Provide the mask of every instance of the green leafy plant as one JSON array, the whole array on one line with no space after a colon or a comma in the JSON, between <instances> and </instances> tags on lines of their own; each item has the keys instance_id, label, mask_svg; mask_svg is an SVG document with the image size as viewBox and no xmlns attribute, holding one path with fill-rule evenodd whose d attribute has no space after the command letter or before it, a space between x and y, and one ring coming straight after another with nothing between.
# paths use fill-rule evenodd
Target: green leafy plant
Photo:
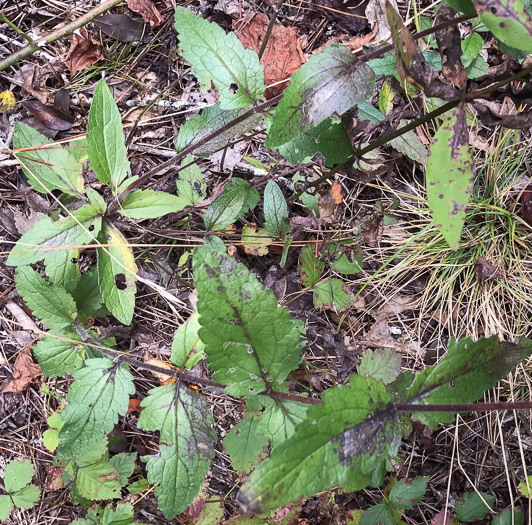
<instances>
[{"instance_id":1,"label":"green leafy plant","mask_svg":"<svg viewBox=\"0 0 532 525\"><path fill-rule=\"evenodd\" d=\"M31 483L34 473L33 465L27 460L22 461L14 460L8 463L5 469L3 479L3 487L7 494L0 494L0 520L5 521L9 516L14 507L25 509L31 509L39 499L40 495L40 489Z\"/></svg>"}]
</instances>

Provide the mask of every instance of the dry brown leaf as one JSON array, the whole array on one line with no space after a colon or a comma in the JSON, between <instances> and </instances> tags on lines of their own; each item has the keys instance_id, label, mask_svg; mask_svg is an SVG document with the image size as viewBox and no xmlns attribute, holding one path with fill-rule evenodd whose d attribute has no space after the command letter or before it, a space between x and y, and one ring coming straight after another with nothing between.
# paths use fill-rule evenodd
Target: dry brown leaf
<instances>
[{"instance_id":1,"label":"dry brown leaf","mask_svg":"<svg viewBox=\"0 0 532 525\"><path fill-rule=\"evenodd\" d=\"M331 186L329 190L329 192L333 198L336 204L340 204L343 202L343 198L341 185L339 181L335 180Z\"/></svg>"},{"instance_id":2,"label":"dry brown leaf","mask_svg":"<svg viewBox=\"0 0 532 525\"><path fill-rule=\"evenodd\" d=\"M46 469L46 476L45 485L47 489L52 490L61 490L64 486L64 481L62 476L64 468L60 466L47 466Z\"/></svg>"},{"instance_id":3,"label":"dry brown leaf","mask_svg":"<svg viewBox=\"0 0 532 525\"><path fill-rule=\"evenodd\" d=\"M87 69L100 60L104 59L101 50L101 46L97 40L92 37L83 26L80 30L80 34L74 34L70 48L65 59L65 63L73 76L78 72Z\"/></svg>"},{"instance_id":4,"label":"dry brown leaf","mask_svg":"<svg viewBox=\"0 0 532 525\"><path fill-rule=\"evenodd\" d=\"M43 374L39 365L33 362L33 359L31 351L32 343L23 347L20 351L15 361L14 366L13 380L9 383L2 386L2 392L12 392L13 394L17 394L22 391L36 378Z\"/></svg>"},{"instance_id":5,"label":"dry brown leaf","mask_svg":"<svg viewBox=\"0 0 532 525\"><path fill-rule=\"evenodd\" d=\"M298 27L287 28L276 22L273 28L264 53L260 61L264 67L265 83L269 85L288 79L300 68L305 59L301 46ZM259 53L269 22L267 15L263 13L259 13L233 22L233 29L242 31L237 35L245 48L251 48ZM288 81L268 88L264 94L267 100L283 92L288 85Z\"/></svg>"},{"instance_id":6,"label":"dry brown leaf","mask_svg":"<svg viewBox=\"0 0 532 525\"><path fill-rule=\"evenodd\" d=\"M321 53L326 48L334 44L345 45L351 52L357 51L365 45L373 41L378 29L378 25L375 25L372 31L366 35L358 36L353 39L350 39L350 35L346 34L331 37L327 42L312 51L311 55L315 55Z\"/></svg>"},{"instance_id":7,"label":"dry brown leaf","mask_svg":"<svg viewBox=\"0 0 532 525\"><path fill-rule=\"evenodd\" d=\"M171 376L156 371L150 370L151 372L157 379L160 383L162 385L169 383L175 382L175 377ZM144 362L147 364L159 367L160 368L165 368L175 370L175 367L171 364L167 362L156 359L150 359Z\"/></svg>"},{"instance_id":8,"label":"dry brown leaf","mask_svg":"<svg viewBox=\"0 0 532 525\"><path fill-rule=\"evenodd\" d=\"M142 400L138 399L131 398L128 403L128 408L127 412L129 413L134 412L138 412L140 413L143 409L144 408L140 406Z\"/></svg>"},{"instance_id":9,"label":"dry brown leaf","mask_svg":"<svg viewBox=\"0 0 532 525\"><path fill-rule=\"evenodd\" d=\"M338 205L333 196L328 190L325 194L320 195L318 202L318 208L320 215L320 219L329 224L333 223L336 221L338 214Z\"/></svg>"},{"instance_id":10,"label":"dry brown leaf","mask_svg":"<svg viewBox=\"0 0 532 525\"><path fill-rule=\"evenodd\" d=\"M150 27L154 27L160 25L164 20L161 14L151 0L127 0L127 4L130 9L135 12L141 15L145 22L149 23Z\"/></svg>"},{"instance_id":11,"label":"dry brown leaf","mask_svg":"<svg viewBox=\"0 0 532 525\"><path fill-rule=\"evenodd\" d=\"M483 257L478 257L475 266L475 272L477 281L480 282L487 279L501 279L505 277L505 273L493 265L493 264Z\"/></svg>"}]
</instances>

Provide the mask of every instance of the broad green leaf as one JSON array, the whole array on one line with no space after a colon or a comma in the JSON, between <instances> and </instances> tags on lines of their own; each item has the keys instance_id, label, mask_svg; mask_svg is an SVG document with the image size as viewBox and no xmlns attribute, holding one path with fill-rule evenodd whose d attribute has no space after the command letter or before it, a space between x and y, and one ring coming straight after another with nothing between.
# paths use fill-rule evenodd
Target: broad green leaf
<instances>
[{"instance_id":1,"label":"broad green leaf","mask_svg":"<svg viewBox=\"0 0 532 525\"><path fill-rule=\"evenodd\" d=\"M29 485L24 487L18 491L11 494L14 503L17 507L25 509L31 509L40 498L40 490L37 486L33 485Z\"/></svg>"},{"instance_id":2,"label":"broad green leaf","mask_svg":"<svg viewBox=\"0 0 532 525\"><path fill-rule=\"evenodd\" d=\"M518 490L527 498L531 498L531 495L528 487L532 487L532 476L528 476L528 479L526 480L521 481L518 486ZM527 483L528 480L528 485Z\"/></svg>"},{"instance_id":3,"label":"broad green leaf","mask_svg":"<svg viewBox=\"0 0 532 525\"><path fill-rule=\"evenodd\" d=\"M305 131L289 141L276 148L279 153L291 164L297 164L302 162L307 157L312 156L316 153L321 153L324 157L324 162L325 166L330 167L336 164L345 162L354 152L353 147L342 124L338 119L327 118L316 126L312 126Z\"/></svg>"},{"instance_id":4,"label":"broad green leaf","mask_svg":"<svg viewBox=\"0 0 532 525\"><path fill-rule=\"evenodd\" d=\"M107 208L107 204L102 196L94 189L89 187L90 188L86 188L86 194L89 200L93 207L97 210L100 215L102 215L106 212Z\"/></svg>"},{"instance_id":5,"label":"broad green leaf","mask_svg":"<svg viewBox=\"0 0 532 525\"><path fill-rule=\"evenodd\" d=\"M336 310L341 310L349 306L353 299L353 295L344 290L344 283L342 280L335 278L330 278L323 282L316 284L314 288L313 301L316 308Z\"/></svg>"},{"instance_id":6,"label":"broad green leaf","mask_svg":"<svg viewBox=\"0 0 532 525\"><path fill-rule=\"evenodd\" d=\"M32 463L28 460L20 461L16 460L12 460L6 466L4 474L4 484L6 492L13 493L19 491L29 484L31 482L35 472Z\"/></svg>"},{"instance_id":7,"label":"broad green leaf","mask_svg":"<svg viewBox=\"0 0 532 525\"><path fill-rule=\"evenodd\" d=\"M99 446L105 434L111 431L118 420L118 416L127 414L129 397L135 390L131 374L120 365L113 364L112 360L95 358L84 361L86 366L73 374L74 380L66 399L68 403L60 415L65 424L60 432L60 442L59 453L61 457L73 459Z\"/></svg>"},{"instance_id":8,"label":"broad green leaf","mask_svg":"<svg viewBox=\"0 0 532 525\"><path fill-rule=\"evenodd\" d=\"M223 523L227 523L227 520L223 520L224 512L224 503L218 499L214 499L214 501L207 500L203 506L195 524L196 525L217 525Z\"/></svg>"},{"instance_id":9,"label":"broad green leaf","mask_svg":"<svg viewBox=\"0 0 532 525\"><path fill-rule=\"evenodd\" d=\"M268 437L259 431L259 424L261 417L260 412L253 412L245 414L243 419L229 431L223 440L223 443L231 459L232 466L239 475L246 474L250 472L259 462L267 456L268 441Z\"/></svg>"},{"instance_id":10,"label":"broad green leaf","mask_svg":"<svg viewBox=\"0 0 532 525\"><path fill-rule=\"evenodd\" d=\"M127 489L130 494L139 494L144 492L148 489L149 485L147 480L144 478L142 478L137 481L134 482L129 485L128 485Z\"/></svg>"},{"instance_id":11,"label":"broad green leaf","mask_svg":"<svg viewBox=\"0 0 532 525\"><path fill-rule=\"evenodd\" d=\"M344 46L332 45L319 54L312 57L292 76L291 83L284 91L284 95L276 110L272 125L265 141L265 147L275 148L297 137L311 126L317 125L334 113L342 114L356 104L370 97L373 93L375 81L373 70L366 64L361 62Z\"/></svg>"},{"instance_id":12,"label":"broad green leaf","mask_svg":"<svg viewBox=\"0 0 532 525\"><path fill-rule=\"evenodd\" d=\"M183 169L179 173L179 178L176 183L179 198L184 206L192 206L196 203L204 201L206 198L206 193L207 187L204 181L203 176L199 167L196 162L188 167ZM181 165L183 167L191 163L194 159L192 155L188 155L183 161Z\"/></svg>"},{"instance_id":13,"label":"broad green leaf","mask_svg":"<svg viewBox=\"0 0 532 525\"><path fill-rule=\"evenodd\" d=\"M205 346L199 336L199 330L201 326L199 322L199 314L196 312L189 317L189 319L179 327L174 336L170 361L178 367L183 367L187 369L191 368L204 357L204 350Z\"/></svg>"},{"instance_id":14,"label":"broad green leaf","mask_svg":"<svg viewBox=\"0 0 532 525\"><path fill-rule=\"evenodd\" d=\"M391 505L392 505L397 509L407 509L411 508L421 500L427 488L427 477L417 477L412 480L402 479L395 484L390 493L388 499Z\"/></svg>"},{"instance_id":15,"label":"broad green leaf","mask_svg":"<svg viewBox=\"0 0 532 525\"><path fill-rule=\"evenodd\" d=\"M110 505L103 509L100 515L99 525L128 525L133 522L134 517L132 504L127 503L118 503L114 511L111 505Z\"/></svg>"},{"instance_id":16,"label":"broad green leaf","mask_svg":"<svg viewBox=\"0 0 532 525\"><path fill-rule=\"evenodd\" d=\"M451 7L457 11L462 12L468 15L475 15L477 14L474 6L471 0L446 0L447 4Z\"/></svg>"},{"instance_id":17,"label":"broad green leaf","mask_svg":"<svg viewBox=\"0 0 532 525\"><path fill-rule=\"evenodd\" d=\"M312 287L318 283L325 265L322 261L315 256L315 247L309 246L302 249L300 259L300 265L298 269L300 274L301 281L304 286Z\"/></svg>"},{"instance_id":18,"label":"broad green leaf","mask_svg":"<svg viewBox=\"0 0 532 525\"><path fill-rule=\"evenodd\" d=\"M383 383L355 375L350 377L350 384L327 390L324 394L323 403L309 407L306 418L296 429L294 435L272 450L271 458L265 460L257 467L243 486L237 498L245 512L261 513L278 507L303 496L307 497L334 485L347 486L352 490L366 486L376 468L388 455L396 455L400 440L400 425L395 411L388 407L389 398Z\"/></svg>"},{"instance_id":19,"label":"broad green leaf","mask_svg":"<svg viewBox=\"0 0 532 525\"><path fill-rule=\"evenodd\" d=\"M136 452L132 453L120 453L113 456L109 460L111 464L115 467L117 472L118 472L121 486L127 485L128 479L133 473L135 466L135 462L137 457L137 453Z\"/></svg>"},{"instance_id":20,"label":"broad green leaf","mask_svg":"<svg viewBox=\"0 0 532 525\"><path fill-rule=\"evenodd\" d=\"M362 251L360 247L345 246L351 244L351 241L343 242L342 241L338 243L328 243L328 249L331 260L331 267L341 273L349 275L358 273L362 271L363 264ZM345 248L341 248L342 244Z\"/></svg>"},{"instance_id":21,"label":"broad green leaf","mask_svg":"<svg viewBox=\"0 0 532 525\"><path fill-rule=\"evenodd\" d=\"M383 58L377 59L372 60L368 62L368 66L373 70L376 75L389 76L397 74L397 63L396 58L393 52L390 52L385 54ZM361 102L359 108L364 104L370 104L365 102Z\"/></svg>"},{"instance_id":22,"label":"broad green leaf","mask_svg":"<svg viewBox=\"0 0 532 525\"><path fill-rule=\"evenodd\" d=\"M129 193L121 203L121 207L119 213L124 216L135 219L143 219L156 218L182 210L185 206L183 199L165 192L150 190L135 190Z\"/></svg>"},{"instance_id":23,"label":"broad green leaf","mask_svg":"<svg viewBox=\"0 0 532 525\"><path fill-rule=\"evenodd\" d=\"M257 53L251 49L246 49L233 32L226 34L221 27L204 19L185 8L177 7L175 15L175 28L179 35L180 47L184 59L193 66L193 73L204 86L208 89L211 79L220 94L220 105L222 109L235 109L247 106L258 100L265 90L263 67L259 63L259 59ZM236 93L231 92L233 86L237 89Z\"/></svg>"},{"instance_id":24,"label":"broad green leaf","mask_svg":"<svg viewBox=\"0 0 532 525\"><path fill-rule=\"evenodd\" d=\"M158 455L146 456L141 459L146 462L149 483L161 483L154 489L158 502L166 518L170 519L190 505L198 493L214 455L214 446L217 438L211 427L214 422L206 400L180 383L166 385L151 390L141 404L144 408L139 417L138 427L145 430L160 430L160 450Z\"/></svg>"},{"instance_id":25,"label":"broad green leaf","mask_svg":"<svg viewBox=\"0 0 532 525\"><path fill-rule=\"evenodd\" d=\"M395 521L387 505L381 503L371 507L364 512L359 522L359 525L394 525Z\"/></svg>"},{"instance_id":26,"label":"broad green leaf","mask_svg":"<svg viewBox=\"0 0 532 525\"><path fill-rule=\"evenodd\" d=\"M34 345L33 350L45 377L50 377L61 376L64 374L72 374L82 367L86 354L86 348L83 344L78 334L71 332L65 332L61 331L61 336L72 340L79 341L79 343L75 343L59 339L50 335L45 337Z\"/></svg>"},{"instance_id":27,"label":"broad green leaf","mask_svg":"<svg viewBox=\"0 0 532 525\"><path fill-rule=\"evenodd\" d=\"M263 413L258 426L258 432L263 434L269 438L271 442L271 447L274 448L293 435L298 424L305 419L309 405L298 402L286 400L279 400L279 402L270 404Z\"/></svg>"},{"instance_id":28,"label":"broad green leaf","mask_svg":"<svg viewBox=\"0 0 532 525\"><path fill-rule=\"evenodd\" d=\"M532 354L532 341L523 337L518 343L499 342L497 336L486 339L480 339L474 343L470 338L450 342L447 354L436 366L429 367L417 375L412 385L408 391L408 399L417 404L458 404L474 402L482 396L485 391L493 387L521 362ZM415 412L415 418L432 428L436 428L437 424L450 422L454 420L455 414L451 412Z\"/></svg>"},{"instance_id":29,"label":"broad green leaf","mask_svg":"<svg viewBox=\"0 0 532 525\"><path fill-rule=\"evenodd\" d=\"M16 269L15 278L18 292L36 316L37 316L51 329L55 329L60 330L70 326L76 317L77 312L76 305L72 296L65 291L62 287L53 283L47 283L38 273L28 266L21 266Z\"/></svg>"},{"instance_id":30,"label":"broad green leaf","mask_svg":"<svg viewBox=\"0 0 532 525\"><path fill-rule=\"evenodd\" d=\"M97 175L99 180L110 187L114 195L118 195L118 187L126 179L130 164L128 160L120 114L113 97L106 83L102 78L96 87L92 105L89 112L89 118L87 128L87 149L91 167Z\"/></svg>"},{"instance_id":31,"label":"broad green leaf","mask_svg":"<svg viewBox=\"0 0 532 525\"><path fill-rule=\"evenodd\" d=\"M488 63L481 56L477 56L466 68L467 79L474 79L484 75L489 67Z\"/></svg>"},{"instance_id":32,"label":"broad green leaf","mask_svg":"<svg viewBox=\"0 0 532 525\"><path fill-rule=\"evenodd\" d=\"M47 423L51 428L47 429L43 434L43 445L53 453L59 445L59 430L63 427L64 423L61 418L61 413L55 412L47 418Z\"/></svg>"},{"instance_id":33,"label":"broad green leaf","mask_svg":"<svg viewBox=\"0 0 532 525\"><path fill-rule=\"evenodd\" d=\"M10 513L14 506L13 502L10 496L8 495L0 495L0 521L3 521L8 519Z\"/></svg>"},{"instance_id":34,"label":"broad green leaf","mask_svg":"<svg viewBox=\"0 0 532 525\"><path fill-rule=\"evenodd\" d=\"M483 518L486 514L490 512L490 507L493 507L495 501L495 497L489 494L480 491L480 495L476 492L463 495L456 504L456 516L459 521L474 521Z\"/></svg>"},{"instance_id":35,"label":"broad green leaf","mask_svg":"<svg viewBox=\"0 0 532 525\"><path fill-rule=\"evenodd\" d=\"M392 382L397 378L401 371L401 357L396 351L389 349L378 349L374 351L367 350L363 355L360 363L358 367L358 373L363 376L367 377L371 377L376 380L388 384Z\"/></svg>"},{"instance_id":36,"label":"broad green leaf","mask_svg":"<svg viewBox=\"0 0 532 525\"><path fill-rule=\"evenodd\" d=\"M483 42L482 37L477 33L473 33L461 41L462 56L461 59L464 66L466 67L470 65L478 55L482 48Z\"/></svg>"},{"instance_id":37,"label":"broad green leaf","mask_svg":"<svg viewBox=\"0 0 532 525\"><path fill-rule=\"evenodd\" d=\"M426 168L427 194L429 207L432 212L434 222L451 248L455 250L459 245L460 238L466 215L466 208L470 198L475 180L473 159L468 145L469 141L465 111L465 106L461 105L445 115L442 124L436 133L431 143L429 156Z\"/></svg>"},{"instance_id":38,"label":"broad green leaf","mask_svg":"<svg viewBox=\"0 0 532 525\"><path fill-rule=\"evenodd\" d=\"M524 525L524 515L521 510L515 509L514 513L511 509L505 509L493 518L492 525Z\"/></svg>"},{"instance_id":39,"label":"broad green leaf","mask_svg":"<svg viewBox=\"0 0 532 525\"><path fill-rule=\"evenodd\" d=\"M57 144L47 149L38 149L21 152L16 155L21 164L30 184L34 186L34 190L44 193L57 189L70 195L79 196L83 193L84 183L81 173L82 167L75 157L70 154L68 150ZM43 144L52 144L52 141L29 126L21 122L17 122L14 129L13 142L13 149L27 148Z\"/></svg>"},{"instance_id":40,"label":"broad green leaf","mask_svg":"<svg viewBox=\"0 0 532 525\"><path fill-rule=\"evenodd\" d=\"M135 284L137 269L132 251L123 235L112 225L105 223L98 239L100 243L109 245L109 246L97 248L99 285L105 304L111 313L122 323L129 325L132 320L135 303L136 284Z\"/></svg>"},{"instance_id":41,"label":"broad green leaf","mask_svg":"<svg viewBox=\"0 0 532 525\"><path fill-rule=\"evenodd\" d=\"M532 53L532 17L521 0L472 0L478 14L485 25L495 36L505 44L514 48L527 51Z\"/></svg>"},{"instance_id":42,"label":"broad green leaf","mask_svg":"<svg viewBox=\"0 0 532 525\"><path fill-rule=\"evenodd\" d=\"M266 390L263 374L273 389L282 384L289 372L295 369L300 361L299 330L293 328L291 316L286 308L278 308L276 298L271 290L265 290L256 277L242 264L238 263L226 254L203 247L196 247L193 261L195 282L198 293L198 308L201 326L200 336L206 347L207 360L211 369L216 370L212 378L227 386L227 394L248 396Z\"/></svg>"},{"instance_id":43,"label":"broad green leaf","mask_svg":"<svg viewBox=\"0 0 532 525\"><path fill-rule=\"evenodd\" d=\"M52 258L46 257L46 274L50 282L56 283L64 288L70 293L77 285L81 277L80 267L77 261L79 254L79 249L75 248L73 249L56 250Z\"/></svg>"},{"instance_id":44,"label":"broad green leaf","mask_svg":"<svg viewBox=\"0 0 532 525\"><path fill-rule=\"evenodd\" d=\"M222 230L233 223L244 215L249 209L253 209L257 204L259 200L259 195L256 189L252 188L248 182L243 179L237 178L232 178L225 186L222 196L209 205L204 215L204 220L207 230L216 231Z\"/></svg>"},{"instance_id":45,"label":"broad green leaf","mask_svg":"<svg viewBox=\"0 0 532 525\"><path fill-rule=\"evenodd\" d=\"M95 208L91 205L86 205L74 211L69 216L54 222L49 218L45 218L39 221L27 232L20 238L8 257L7 264L13 266L32 264L44 259L48 270L51 265L58 266L65 263L66 257L64 246L81 246L90 243L98 234L101 228L101 218Z\"/></svg>"},{"instance_id":46,"label":"broad green leaf","mask_svg":"<svg viewBox=\"0 0 532 525\"><path fill-rule=\"evenodd\" d=\"M105 317L109 313L106 307L98 285L98 274L97 267L82 275L78 284L72 293L78 309L81 312L90 317Z\"/></svg>"},{"instance_id":47,"label":"broad green leaf","mask_svg":"<svg viewBox=\"0 0 532 525\"><path fill-rule=\"evenodd\" d=\"M265 227L270 235L278 238L282 237L290 232L290 223L288 217L288 209L284 195L278 185L275 181L269 181L265 187L264 196L264 205Z\"/></svg>"},{"instance_id":48,"label":"broad green leaf","mask_svg":"<svg viewBox=\"0 0 532 525\"><path fill-rule=\"evenodd\" d=\"M223 110L220 103L217 103L212 106L206 108L198 115L192 117L184 124L180 127L177 139L176 146L177 151L179 152L189 145L197 142L234 120L240 117L249 111L249 108ZM262 119L262 115L256 113L245 119L226 130L216 134L215 138L211 139L205 144L194 149L194 155L202 157L208 157L216 151L226 146L230 140L239 135L249 131L260 125Z\"/></svg>"},{"instance_id":49,"label":"broad green leaf","mask_svg":"<svg viewBox=\"0 0 532 525\"><path fill-rule=\"evenodd\" d=\"M90 465L84 466L78 469L76 479L77 487L81 496L87 499L95 501L117 498L119 498L121 485L119 475L115 467L110 463L106 461L102 461Z\"/></svg>"}]
</instances>

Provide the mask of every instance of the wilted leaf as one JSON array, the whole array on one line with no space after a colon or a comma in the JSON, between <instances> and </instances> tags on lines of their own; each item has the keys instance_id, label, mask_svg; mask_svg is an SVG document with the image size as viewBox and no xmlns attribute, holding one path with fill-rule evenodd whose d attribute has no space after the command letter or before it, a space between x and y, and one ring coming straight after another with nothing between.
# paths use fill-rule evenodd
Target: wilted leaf
<instances>
[{"instance_id":1,"label":"wilted leaf","mask_svg":"<svg viewBox=\"0 0 532 525\"><path fill-rule=\"evenodd\" d=\"M260 64L264 66L264 79L267 86L290 78L301 66L306 60L301 47L298 27L286 27L276 22L271 33L265 50L260 60ZM237 33L238 38L246 48L251 48L259 52L269 24L269 17L264 13L257 13L233 22L233 28ZM289 83L288 79L286 82L270 87L264 92L264 96L269 99L283 92ZM241 32L237 31L242 28Z\"/></svg>"},{"instance_id":2,"label":"wilted leaf","mask_svg":"<svg viewBox=\"0 0 532 525\"><path fill-rule=\"evenodd\" d=\"M140 39L144 31L145 27L143 23L132 20L129 16L121 14L109 13L111 14L105 14L95 19L94 24L106 35L121 42L129 42Z\"/></svg>"},{"instance_id":3,"label":"wilted leaf","mask_svg":"<svg viewBox=\"0 0 532 525\"><path fill-rule=\"evenodd\" d=\"M433 214L434 222L451 248L458 249L460 238L466 215L466 209L474 184L474 168L472 156L468 146L469 142L465 111L465 106L461 106L444 115L444 120L433 139L426 168L427 191L429 207Z\"/></svg>"},{"instance_id":4,"label":"wilted leaf","mask_svg":"<svg viewBox=\"0 0 532 525\"><path fill-rule=\"evenodd\" d=\"M334 113L342 114L358 102L365 100L373 94L375 76L371 68L366 64L361 62L344 46L333 45L322 53L314 56L293 75L290 86L286 90L276 110L272 125L265 141L265 147L275 148L295 138L310 127L318 124Z\"/></svg>"},{"instance_id":5,"label":"wilted leaf","mask_svg":"<svg viewBox=\"0 0 532 525\"><path fill-rule=\"evenodd\" d=\"M271 245L272 240L268 235L268 231L264 229L257 229L255 224L252 223L244 226L242 232L242 247L247 255L263 256L268 253L268 245Z\"/></svg>"},{"instance_id":6,"label":"wilted leaf","mask_svg":"<svg viewBox=\"0 0 532 525\"><path fill-rule=\"evenodd\" d=\"M144 21L148 23L151 27L155 27L161 24L164 20L162 16L154 4L151 0L127 0L127 4L130 9L135 12L139 14L143 17Z\"/></svg>"},{"instance_id":7,"label":"wilted leaf","mask_svg":"<svg viewBox=\"0 0 532 525\"><path fill-rule=\"evenodd\" d=\"M472 106L477 110L479 118L483 124L490 127L501 126L512 129L529 129L532 125L532 111L530 110L510 115L500 115L495 113L487 106L478 102L474 102Z\"/></svg>"},{"instance_id":8,"label":"wilted leaf","mask_svg":"<svg viewBox=\"0 0 532 525\"><path fill-rule=\"evenodd\" d=\"M532 18L521 0L473 0L473 3L479 16L488 29L500 40L509 46L518 49L532 52Z\"/></svg>"},{"instance_id":9,"label":"wilted leaf","mask_svg":"<svg viewBox=\"0 0 532 525\"><path fill-rule=\"evenodd\" d=\"M99 61L104 59L101 46L98 40L94 39L88 32L86 28L82 27L79 34L74 33L70 48L65 59L65 63L73 76L78 72L87 69Z\"/></svg>"},{"instance_id":10,"label":"wilted leaf","mask_svg":"<svg viewBox=\"0 0 532 525\"><path fill-rule=\"evenodd\" d=\"M13 378L11 382L1 388L1 392L12 392L13 394L17 394L25 389L31 382L42 374L41 367L32 361L31 344L23 347L18 354L13 367Z\"/></svg>"},{"instance_id":11,"label":"wilted leaf","mask_svg":"<svg viewBox=\"0 0 532 525\"><path fill-rule=\"evenodd\" d=\"M484 257L478 257L475 266L475 272L478 283L486 279L501 279L505 277L505 273L496 267Z\"/></svg>"},{"instance_id":12,"label":"wilted leaf","mask_svg":"<svg viewBox=\"0 0 532 525\"><path fill-rule=\"evenodd\" d=\"M74 119L68 112L70 98L67 92L63 90L59 90L55 96L54 106L48 106L37 100L27 101L22 102L22 105L46 127L53 130L60 131L65 131L71 128L74 121ZM66 94L66 104L62 101Z\"/></svg>"}]
</instances>

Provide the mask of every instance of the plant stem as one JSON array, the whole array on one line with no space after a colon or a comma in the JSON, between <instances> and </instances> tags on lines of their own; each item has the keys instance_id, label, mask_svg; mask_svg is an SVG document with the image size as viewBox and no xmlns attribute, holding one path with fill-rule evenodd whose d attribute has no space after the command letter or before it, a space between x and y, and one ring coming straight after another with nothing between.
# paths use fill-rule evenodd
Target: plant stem
<instances>
[{"instance_id":1,"label":"plant stem","mask_svg":"<svg viewBox=\"0 0 532 525\"><path fill-rule=\"evenodd\" d=\"M281 9L284 0L277 0L272 17L271 18L260 49L258 55L260 61L265 51L275 23L280 9Z\"/></svg>"},{"instance_id":2,"label":"plant stem","mask_svg":"<svg viewBox=\"0 0 532 525\"><path fill-rule=\"evenodd\" d=\"M91 21L122 1L123 0L108 0L102 4L96 6L85 14L66 25L49 33L30 45L23 48L9 56L0 62L0 71L4 70L26 57L31 55L40 48L52 43L61 38L71 33Z\"/></svg>"},{"instance_id":3,"label":"plant stem","mask_svg":"<svg viewBox=\"0 0 532 525\"><path fill-rule=\"evenodd\" d=\"M4 15L5 14L0 13L0 20L8 25L19 34L26 40L28 41L30 45L35 45L35 44L34 40L20 29Z\"/></svg>"},{"instance_id":4,"label":"plant stem","mask_svg":"<svg viewBox=\"0 0 532 525\"><path fill-rule=\"evenodd\" d=\"M431 405L416 405L409 403L394 403L394 406L397 411L410 413L415 412L470 412L493 411L524 409L532 409L532 401L523 401L521 402L508 402L486 403L453 404Z\"/></svg>"}]
</instances>

